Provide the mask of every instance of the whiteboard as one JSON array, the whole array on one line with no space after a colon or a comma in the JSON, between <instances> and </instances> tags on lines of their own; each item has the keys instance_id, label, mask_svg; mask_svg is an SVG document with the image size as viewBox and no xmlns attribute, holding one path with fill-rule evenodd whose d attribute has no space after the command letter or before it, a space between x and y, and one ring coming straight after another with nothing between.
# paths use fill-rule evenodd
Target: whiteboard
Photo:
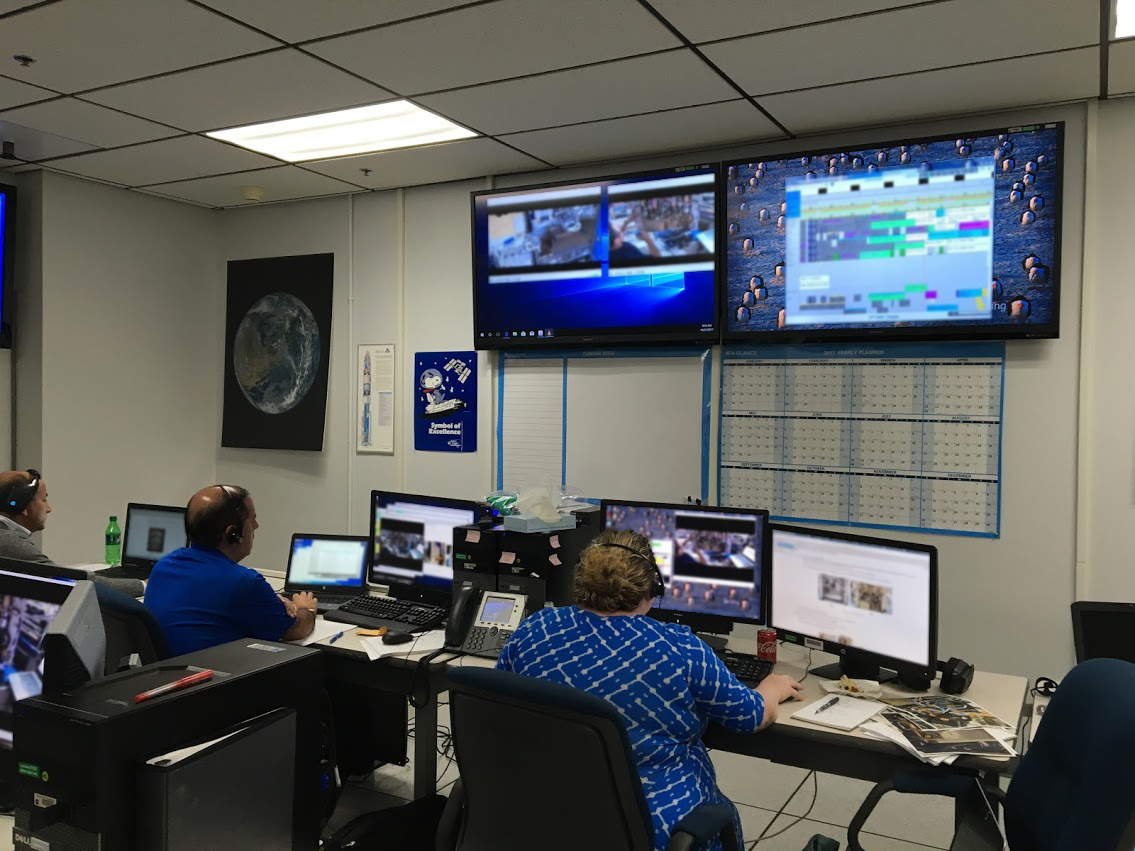
<instances>
[{"instance_id":1,"label":"whiteboard","mask_svg":"<svg viewBox=\"0 0 1135 851\"><path fill-rule=\"evenodd\" d=\"M709 465L711 354L709 349L681 349L644 352L581 351L555 353L503 352L498 369L497 487L511 489L550 482L578 489L583 497L682 502L689 496L705 499L709 488Z\"/></svg>"}]
</instances>

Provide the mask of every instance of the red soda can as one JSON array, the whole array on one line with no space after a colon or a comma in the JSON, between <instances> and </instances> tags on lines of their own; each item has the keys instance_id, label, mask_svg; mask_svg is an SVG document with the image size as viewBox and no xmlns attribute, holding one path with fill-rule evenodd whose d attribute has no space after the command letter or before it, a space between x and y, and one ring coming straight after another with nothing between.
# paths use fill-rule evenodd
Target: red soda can
<instances>
[{"instance_id":1,"label":"red soda can","mask_svg":"<svg viewBox=\"0 0 1135 851\"><path fill-rule=\"evenodd\" d=\"M775 663L777 659L777 633L775 629L759 629L757 633L758 649L757 655L760 659L769 661Z\"/></svg>"}]
</instances>

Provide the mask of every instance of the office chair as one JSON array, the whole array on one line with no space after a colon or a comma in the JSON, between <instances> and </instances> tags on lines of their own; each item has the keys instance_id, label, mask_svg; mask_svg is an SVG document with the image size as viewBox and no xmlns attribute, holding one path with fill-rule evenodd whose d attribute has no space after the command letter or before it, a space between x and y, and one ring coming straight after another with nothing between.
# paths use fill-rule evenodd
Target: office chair
<instances>
[{"instance_id":1,"label":"office chair","mask_svg":"<svg viewBox=\"0 0 1135 851\"><path fill-rule=\"evenodd\" d=\"M1135 785L1130 778L1131 765L1135 764L1135 664L1115 659L1091 659L1076 666L1059 685L1046 710L1031 745L1023 755L1006 792L982 783L974 772L927 771L897 773L893 779L874 786L848 827L848 851L865 851L859 843L859 832L882 795L889 791L944 795L959 798L972 795L970 813L983 813L959 822L952 849L977 848L1002 849L1001 837L982 797L1004 806L1005 833L1010 851L1110 851L1135 848Z\"/></svg>"},{"instance_id":2,"label":"office chair","mask_svg":"<svg viewBox=\"0 0 1135 851\"><path fill-rule=\"evenodd\" d=\"M604 700L568 686L490 669L459 668L451 670L450 708L456 758L461 777L450 794L438 832L437 851L565 851L585 848L589 851L653 851L652 822L622 718L614 706ZM719 835L726 851L739 851L728 807L707 805L696 809L675 826L667 851L683 851Z\"/></svg>"},{"instance_id":3,"label":"office chair","mask_svg":"<svg viewBox=\"0 0 1135 851\"><path fill-rule=\"evenodd\" d=\"M137 653L143 665L169 658L170 652L160 625L151 612L139 601L119 590L101 583L94 583L106 635L106 651L105 674L111 674L130 666L129 657Z\"/></svg>"}]
</instances>

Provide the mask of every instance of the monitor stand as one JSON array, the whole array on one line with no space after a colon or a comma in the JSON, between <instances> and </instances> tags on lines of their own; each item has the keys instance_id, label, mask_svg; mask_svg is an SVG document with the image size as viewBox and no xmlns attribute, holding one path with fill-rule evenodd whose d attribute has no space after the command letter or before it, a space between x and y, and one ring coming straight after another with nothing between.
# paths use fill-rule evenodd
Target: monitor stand
<instances>
[{"instance_id":1,"label":"monitor stand","mask_svg":"<svg viewBox=\"0 0 1135 851\"><path fill-rule=\"evenodd\" d=\"M880 667L880 665L843 658L838 662L810 669L808 672L820 678L834 680L839 680L843 675L853 679L873 680L882 683L890 682L897 679L897 673Z\"/></svg>"},{"instance_id":2,"label":"monitor stand","mask_svg":"<svg viewBox=\"0 0 1135 851\"><path fill-rule=\"evenodd\" d=\"M700 639L712 649L716 651L725 649L728 643L728 637L721 635L711 633L699 632L695 632L696 637Z\"/></svg>"}]
</instances>

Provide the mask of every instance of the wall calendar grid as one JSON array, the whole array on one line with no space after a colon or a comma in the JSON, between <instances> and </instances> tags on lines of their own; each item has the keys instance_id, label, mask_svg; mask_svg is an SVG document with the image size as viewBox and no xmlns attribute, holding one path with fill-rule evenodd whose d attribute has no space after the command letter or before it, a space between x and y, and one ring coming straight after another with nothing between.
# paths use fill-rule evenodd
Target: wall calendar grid
<instances>
[{"instance_id":1,"label":"wall calendar grid","mask_svg":"<svg viewBox=\"0 0 1135 851\"><path fill-rule=\"evenodd\" d=\"M722 353L718 501L723 506L766 508L777 519L988 537L999 536L1001 432L1004 368L1004 343L829 345L755 347L726 345Z\"/></svg>"}]
</instances>

